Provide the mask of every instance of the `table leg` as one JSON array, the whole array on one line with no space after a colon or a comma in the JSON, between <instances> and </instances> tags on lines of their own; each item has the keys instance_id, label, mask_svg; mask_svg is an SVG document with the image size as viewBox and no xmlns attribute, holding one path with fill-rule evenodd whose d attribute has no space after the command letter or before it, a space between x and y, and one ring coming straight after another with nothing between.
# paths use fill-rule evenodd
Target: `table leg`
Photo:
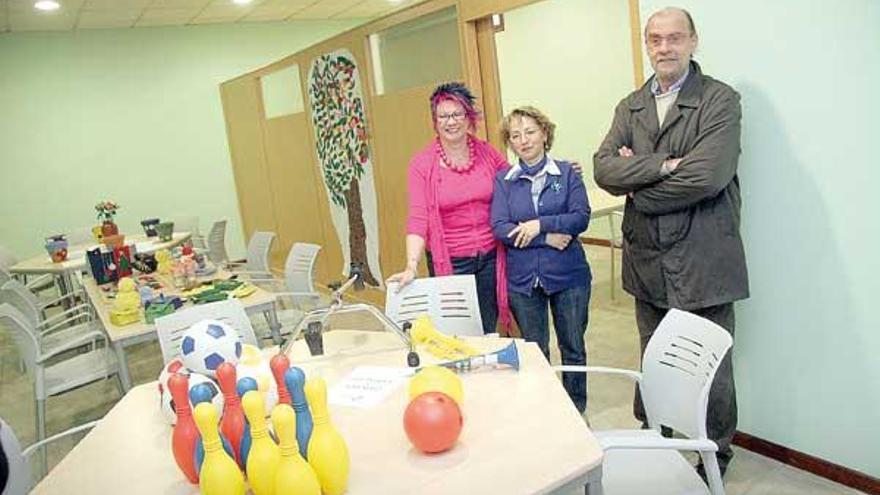
<instances>
[{"instance_id":1,"label":"table leg","mask_svg":"<svg viewBox=\"0 0 880 495\"><path fill-rule=\"evenodd\" d=\"M273 341L276 345L280 345L282 341L280 331L281 325L278 319L276 309L273 303L271 309L263 312L270 329Z\"/></svg>"},{"instance_id":2,"label":"table leg","mask_svg":"<svg viewBox=\"0 0 880 495\"><path fill-rule=\"evenodd\" d=\"M600 464L588 473L587 484L585 487L585 495L603 495L602 478L602 465Z\"/></svg>"},{"instance_id":3,"label":"table leg","mask_svg":"<svg viewBox=\"0 0 880 495\"><path fill-rule=\"evenodd\" d=\"M126 392L130 390L132 386L130 374L124 347L121 342L118 341L113 343L114 350L117 357L117 361L119 377L123 387Z\"/></svg>"}]
</instances>

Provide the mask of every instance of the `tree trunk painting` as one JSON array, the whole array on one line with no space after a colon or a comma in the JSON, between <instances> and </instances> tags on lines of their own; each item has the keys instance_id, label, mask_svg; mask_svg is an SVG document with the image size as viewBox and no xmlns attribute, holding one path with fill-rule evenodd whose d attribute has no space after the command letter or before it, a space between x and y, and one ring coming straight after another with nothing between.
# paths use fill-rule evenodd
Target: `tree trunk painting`
<instances>
[{"instance_id":1,"label":"tree trunk painting","mask_svg":"<svg viewBox=\"0 0 880 495\"><path fill-rule=\"evenodd\" d=\"M321 56L313 60L310 68L308 89L319 164L330 202L331 218L341 244L345 262L343 271L347 270L351 262L359 263L363 266L364 282L372 286L380 286L382 277L378 259L378 225L376 197L366 130L366 121L359 72L351 52L341 49Z\"/></svg>"}]
</instances>

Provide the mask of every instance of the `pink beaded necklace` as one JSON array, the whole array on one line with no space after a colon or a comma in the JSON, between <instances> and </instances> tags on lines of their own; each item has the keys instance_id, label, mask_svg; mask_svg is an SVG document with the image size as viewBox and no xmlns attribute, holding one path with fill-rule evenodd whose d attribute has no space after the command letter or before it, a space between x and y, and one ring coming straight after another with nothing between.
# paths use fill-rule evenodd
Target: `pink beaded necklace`
<instances>
[{"instance_id":1,"label":"pink beaded necklace","mask_svg":"<svg viewBox=\"0 0 880 495\"><path fill-rule=\"evenodd\" d=\"M438 137L435 141L435 149L441 160L451 170L458 172L465 172L471 170L475 163L475 144L472 138L469 136L467 137L468 143L468 161L466 165L462 166L456 166L448 157Z\"/></svg>"}]
</instances>

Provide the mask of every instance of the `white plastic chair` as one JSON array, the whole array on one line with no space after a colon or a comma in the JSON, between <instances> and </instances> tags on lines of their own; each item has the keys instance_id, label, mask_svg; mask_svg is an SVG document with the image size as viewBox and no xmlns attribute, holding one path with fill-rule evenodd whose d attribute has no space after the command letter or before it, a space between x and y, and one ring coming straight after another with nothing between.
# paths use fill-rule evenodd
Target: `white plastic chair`
<instances>
[{"instance_id":1,"label":"white plastic chair","mask_svg":"<svg viewBox=\"0 0 880 495\"><path fill-rule=\"evenodd\" d=\"M79 388L85 385L116 375L120 396L127 391L121 380L115 353L107 347L93 349L88 352L80 353L51 364L58 357L72 348L69 344L49 349L40 345L26 317L11 305L3 302L0 306L0 324L10 331L25 365L25 369L34 381L34 394L36 405L36 424L38 441L46 439L45 416L47 399Z\"/></svg>"},{"instance_id":2,"label":"white plastic chair","mask_svg":"<svg viewBox=\"0 0 880 495\"><path fill-rule=\"evenodd\" d=\"M388 317L400 326L427 313L438 330L448 335L471 336L483 336L482 323L477 296L475 279L473 275L454 275L450 276L416 279L399 291L396 283L389 284L386 294L385 313Z\"/></svg>"},{"instance_id":3,"label":"white plastic chair","mask_svg":"<svg viewBox=\"0 0 880 495\"><path fill-rule=\"evenodd\" d=\"M23 449L14 432L4 420L0 417L0 444L6 457L9 469L9 477L5 488L1 495L25 495L31 491L33 480L30 467L30 458L38 449L42 450L49 444L72 435L95 427L99 421L94 421L71 428L63 432L37 442Z\"/></svg>"},{"instance_id":4,"label":"white plastic chair","mask_svg":"<svg viewBox=\"0 0 880 495\"><path fill-rule=\"evenodd\" d=\"M285 263L284 282L283 287L278 287L281 285L277 279L250 279L271 291L277 300L290 303L291 308L277 310L276 312L283 329L288 332L293 329L303 317L305 310L315 307L321 301L321 294L315 291L313 277L314 268L321 246L307 243L294 243L289 252ZM267 287L262 284L270 281L274 286Z\"/></svg>"},{"instance_id":5,"label":"white plastic chair","mask_svg":"<svg viewBox=\"0 0 880 495\"><path fill-rule=\"evenodd\" d=\"M55 348L61 346L70 347L70 343L77 342L81 345L95 344L100 340L107 340L102 328L96 323L90 306L86 304L75 306L46 319L44 310L35 295L17 280L10 280L0 288L0 303L7 303L13 306L27 318L29 327L33 329L40 345L44 348ZM84 335L90 338L83 339Z\"/></svg>"},{"instance_id":6,"label":"white plastic chair","mask_svg":"<svg viewBox=\"0 0 880 495\"><path fill-rule=\"evenodd\" d=\"M276 236L275 232L255 231L248 242L247 251L247 258L245 263L228 263L227 267L234 273L247 276L258 280L260 279L264 280L273 278L270 265L270 253L272 245Z\"/></svg>"},{"instance_id":7,"label":"white plastic chair","mask_svg":"<svg viewBox=\"0 0 880 495\"><path fill-rule=\"evenodd\" d=\"M650 428L646 430L616 430L595 432L605 454L602 469L602 489L609 495L637 494L668 495L702 494L723 495L724 489L716 456L718 445L707 437L706 416L709 391L718 367L733 343L732 335L715 323L687 312L671 309L659 324L645 350L641 372L603 367L555 366L556 371L618 374L630 377L638 383ZM707 474L709 490L694 469L678 451L695 451L699 453ZM661 425L671 428L688 438L665 438L660 435Z\"/></svg>"},{"instance_id":8,"label":"white plastic chair","mask_svg":"<svg viewBox=\"0 0 880 495\"><path fill-rule=\"evenodd\" d=\"M242 343L259 346L250 320L241 302L235 299L194 306L156 319L155 323L163 359L166 364L181 355L180 346L183 335L190 326L202 320L211 319L223 321L238 331Z\"/></svg>"},{"instance_id":9,"label":"white plastic chair","mask_svg":"<svg viewBox=\"0 0 880 495\"><path fill-rule=\"evenodd\" d=\"M12 274L7 270L19 262L16 256L4 246L0 245L0 285L13 278ZM56 281L54 276L49 274L44 274L33 278L29 281L23 276L24 283L32 290L36 292L41 292L50 289L56 289Z\"/></svg>"},{"instance_id":10,"label":"white plastic chair","mask_svg":"<svg viewBox=\"0 0 880 495\"><path fill-rule=\"evenodd\" d=\"M214 222L207 239L208 255L209 259L214 263L220 265L228 262L228 256L225 244L225 237L227 221L225 219Z\"/></svg>"},{"instance_id":11,"label":"white plastic chair","mask_svg":"<svg viewBox=\"0 0 880 495\"><path fill-rule=\"evenodd\" d=\"M200 220L198 216L184 216L182 217L177 217L172 220L174 222L175 230L179 232L190 232L192 246L197 249L205 249L207 248L204 237L201 235L199 226L200 224Z\"/></svg>"}]
</instances>

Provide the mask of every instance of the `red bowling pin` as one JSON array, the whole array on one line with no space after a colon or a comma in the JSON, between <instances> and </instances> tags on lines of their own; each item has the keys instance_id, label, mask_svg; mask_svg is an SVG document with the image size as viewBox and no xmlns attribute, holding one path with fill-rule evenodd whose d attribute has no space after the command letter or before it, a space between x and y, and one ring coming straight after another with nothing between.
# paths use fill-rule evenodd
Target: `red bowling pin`
<instances>
[{"instance_id":1,"label":"red bowling pin","mask_svg":"<svg viewBox=\"0 0 880 495\"><path fill-rule=\"evenodd\" d=\"M240 457L240 447L245 428L246 421L236 389L237 378L235 367L227 362L223 362L216 368L216 377L224 397L224 407L223 414L220 424L220 431L229 441L235 454L235 461L240 467L244 465Z\"/></svg>"},{"instance_id":2,"label":"red bowling pin","mask_svg":"<svg viewBox=\"0 0 880 495\"><path fill-rule=\"evenodd\" d=\"M284 375L287 369L290 368L290 362L288 357L284 353L279 353L272 357L270 361L270 367L276 383L278 394L278 403L291 405L291 397L284 380Z\"/></svg>"},{"instance_id":3,"label":"red bowling pin","mask_svg":"<svg viewBox=\"0 0 880 495\"><path fill-rule=\"evenodd\" d=\"M195 467L194 454L196 443L200 436L193 418L188 396L189 386L188 375L176 373L168 379L168 386L173 399L177 418L177 422L172 433L172 449L177 465L191 483L196 484L200 481Z\"/></svg>"}]
</instances>

